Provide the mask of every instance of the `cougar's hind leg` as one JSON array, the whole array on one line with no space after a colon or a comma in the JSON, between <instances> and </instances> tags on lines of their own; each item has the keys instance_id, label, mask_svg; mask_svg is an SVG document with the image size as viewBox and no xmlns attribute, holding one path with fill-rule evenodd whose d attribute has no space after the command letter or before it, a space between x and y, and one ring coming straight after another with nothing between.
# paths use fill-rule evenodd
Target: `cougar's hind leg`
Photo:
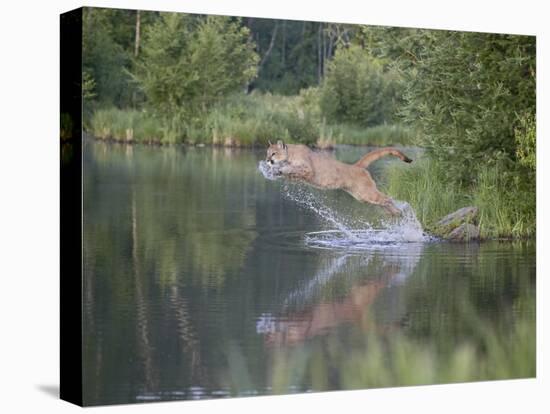
<instances>
[{"instance_id":1,"label":"cougar's hind leg","mask_svg":"<svg viewBox=\"0 0 550 414\"><path fill-rule=\"evenodd\" d=\"M371 200L369 200L372 204L376 204L382 207L390 214L397 217L402 215L402 211L396 206L391 198L384 194L376 190L376 192Z\"/></svg>"},{"instance_id":2,"label":"cougar's hind leg","mask_svg":"<svg viewBox=\"0 0 550 414\"><path fill-rule=\"evenodd\" d=\"M351 181L348 182L344 189L360 202L368 203L381 206L389 213L393 216L401 216L401 210L396 207L392 199L378 190L375 182L372 178L367 170L356 169L356 174Z\"/></svg>"},{"instance_id":3,"label":"cougar's hind leg","mask_svg":"<svg viewBox=\"0 0 550 414\"><path fill-rule=\"evenodd\" d=\"M382 206L385 210L389 212L392 216L399 217L402 215L402 211L395 205L392 199L388 197L387 199Z\"/></svg>"},{"instance_id":4,"label":"cougar's hind leg","mask_svg":"<svg viewBox=\"0 0 550 414\"><path fill-rule=\"evenodd\" d=\"M402 212L394 203L392 199L378 190L374 181L372 179L363 181L365 184L356 187L348 191L351 195L359 201L376 205L383 207L387 212L393 216L401 216Z\"/></svg>"}]
</instances>

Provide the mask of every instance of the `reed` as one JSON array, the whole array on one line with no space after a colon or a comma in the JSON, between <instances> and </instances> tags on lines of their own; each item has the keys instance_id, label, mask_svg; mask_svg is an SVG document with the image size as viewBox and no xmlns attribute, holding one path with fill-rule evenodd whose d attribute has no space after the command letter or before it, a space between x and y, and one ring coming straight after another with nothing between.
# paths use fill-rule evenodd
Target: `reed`
<instances>
[{"instance_id":1,"label":"reed","mask_svg":"<svg viewBox=\"0 0 550 414\"><path fill-rule=\"evenodd\" d=\"M521 182L501 168L498 164L482 168L475 181L470 185L465 187L447 181L441 167L424 155L410 166L394 163L387 167L383 184L386 190L393 198L409 202L414 209L423 227L427 229L444 216L464 206L473 205L479 208L480 237L485 238L525 238L534 236L536 231L535 208L535 189L527 183Z\"/></svg>"},{"instance_id":2,"label":"reed","mask_svg":"<svg viewBox=\"0 0 550 414\"><path fill-rule=\"evenodd\" d=\"M301 143L325 148L341 144L378 146L376 145L410 144L414 139L409 129L398 125L384 125L368 128L347 124L327 124L309 93L293 96L252 93L248 95L233 95L221 101L207 112L190 117L176 116L165 119L148 112L129 109L105 108L96 110L91 116L89 124L90 132L99 139L108 139L127 142L207 144L233 146L245 146L266 145L268 141L285 140L290 143Z\"/></svg>"}]
</instances>

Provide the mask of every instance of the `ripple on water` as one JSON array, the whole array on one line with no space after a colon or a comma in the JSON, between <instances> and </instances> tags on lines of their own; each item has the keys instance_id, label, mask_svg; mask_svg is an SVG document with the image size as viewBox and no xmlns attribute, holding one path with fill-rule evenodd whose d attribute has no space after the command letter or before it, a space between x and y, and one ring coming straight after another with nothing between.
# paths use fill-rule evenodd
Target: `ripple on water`
<instances>
[{"instance_id":1,"label":"ripple on water","mask_svg":"<svg viewBox=\"0 0 550 414\"><path fill-rule=\"evenodd\" d=\"M417 243L427 241L423 238L419 239L415 238L411 240L396 238L394 234L382 229L368 229L366 230L352 230L354 237L350 239L347 234L343 233L338 230L332 230L309 232L304 235L304 241L307 247L334 250L349 250L353 251L372 250L377 250L387 248L392 248L404 243Z\"/></svg>"}]
</instances>

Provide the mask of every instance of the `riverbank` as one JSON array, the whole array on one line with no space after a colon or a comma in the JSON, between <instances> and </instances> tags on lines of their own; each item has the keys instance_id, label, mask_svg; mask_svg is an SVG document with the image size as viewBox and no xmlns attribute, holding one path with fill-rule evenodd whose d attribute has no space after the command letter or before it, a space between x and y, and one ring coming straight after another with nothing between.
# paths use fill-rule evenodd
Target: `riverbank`
<instances>
[{"instance_id":1,"label":"riverbank","mask_svg":"<svg viewBox=\"0 0 550 414\"><path fill-rule=\"evenodd\" d=\"M444 179L443 171L435 162L424 156L410 165L404 166L400 163L391 164L386 170L381 188L395 199L404 200L410 203L424 229L429 232L441 218L463 207L474 206L479 210L477 218L480 239L524 239L536 237L536 210L535 189L507 174L498 164L482 168L475 181L468 186L460 186Z\"/></svg>"},{"instance_id":2,"label":"riverbank","mask_svg":"<svg viewBox=\"0 0 550 414\"><path fill-rule=\"evenodd\" d=\"M475 206L478 211L475 224L479 229L479 240L501 239L534 239L536 232L535 199L534 190L509 182L497 167L486 167L476 181L466 189L445 181L440 167L423 154L410 165L399 162L391 162L384 166L384 171L378 180L379 188L395 199L406 201L412 206L421 225L430 234L436 233L435 224L445 216L467 206ZM104 139L85 135L89 139L93 139L102 142L111 142L117 145L150 145L157 146L180 145L198 147L223 147L223 144L201 143L191 144L187 142L172 144L138 141ZM231 151L238 149L265 148L264 144L256 143L248 147L224 147Z\"/></svg>"},{"instance_id":3,"label":"riverbank","mask_svg":"<svg viewBox=\"0 0 550 414\"><path fill-rule=\"evenodd\" d=\"M380 125L367 128L343 123L329 124L322 117L315 99L310 96L312 92L304 92L300 95L288 96L265 94L235 95L228 98L203 115L196 117L177 117L167 120L145 110L109 108L99 108L92 112L85 123L85 128L88 133L99 139L131 143L164 144L215 145L229 147L244 147L265 146L268 142L282 139L289 143L300 143L314 145L319 148L329 148L339 144L379 146L392 145L408 145L414 142L414 132L401 125Z\"/></svg>"}]
</instances>

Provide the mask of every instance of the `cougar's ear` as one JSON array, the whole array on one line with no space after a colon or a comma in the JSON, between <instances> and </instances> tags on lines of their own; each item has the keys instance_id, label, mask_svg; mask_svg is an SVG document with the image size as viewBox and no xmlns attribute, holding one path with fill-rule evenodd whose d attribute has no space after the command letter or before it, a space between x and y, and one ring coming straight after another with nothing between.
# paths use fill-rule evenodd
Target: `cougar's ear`
<instances>
[{"instance_id":1,"label":"cougar's ear","mask_svg":"<svg viewBox=\"0 0 550 414\"><path fill-rule=\"evenodd\" d=\"M268 141L268 145L271 146L273 145L269 139Z\"/></svg>"},{"instance_id":2,"label":"cougar's ear","mask_svg":"<svg viewBox=\"0 0 550 414\"><path fill-rule=\"evenodd\" d=\"M287 146L282 140L278 140L277 144L279 148L287 150Z\"/></svg>"}]
</instances>

